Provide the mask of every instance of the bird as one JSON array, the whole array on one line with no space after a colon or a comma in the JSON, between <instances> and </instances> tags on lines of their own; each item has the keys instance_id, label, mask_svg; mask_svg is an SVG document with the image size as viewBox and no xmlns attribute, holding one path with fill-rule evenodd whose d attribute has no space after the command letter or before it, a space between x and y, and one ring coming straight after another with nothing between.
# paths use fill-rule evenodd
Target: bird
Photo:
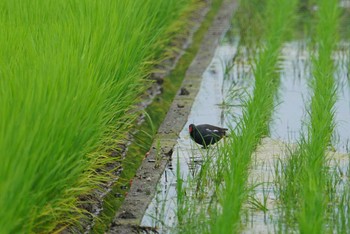
<instances>
[{"instance_id":1,"label":"bird","mask_svg":"<svg viewBox=\"0 0 350 234\"><path fill-rule=\"evenodd\" d=\"M201 145L206 149L210 144L214 144L224 137L226 134L227 128L223 128L215 126L208 124L199 124L201 125L190 124L189 127L189 132L192 139L193 140L197 143Z\"/></svg>"}]
</instances>

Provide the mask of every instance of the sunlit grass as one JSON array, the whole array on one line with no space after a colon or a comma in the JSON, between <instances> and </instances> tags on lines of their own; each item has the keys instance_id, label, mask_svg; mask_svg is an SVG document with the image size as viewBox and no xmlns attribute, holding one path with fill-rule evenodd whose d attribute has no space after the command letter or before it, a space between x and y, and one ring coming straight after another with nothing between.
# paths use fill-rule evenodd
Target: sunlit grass
<instances>
[{"instance_id":1,"label":"sunlit grass","mask_svg":"<svg viewBox=\"0 0 350 234\"><path fill-rule=\"evenodd\" d=\"M108 172L99 172L107 162L118 159L109 157L108 152L123 140L137 113L131 112L140 95L148 86L144 78L150 73L150 66L166 56L161 54L169 38L164 39L165 34L174 29L168 28L190 1L182 0L151 0L142 2L118 0L100 2L91 0L81 1L31 1L23 0L14 2L9 0L0 2L0 96L0 157L2 162L0 166L0 218L1 233L37 232L50 231L60 224L76 223L83 210L82 205L91 201L84 199L77 203L77 197L87 193L108 178Z\"/></svg>"}]
</instances>

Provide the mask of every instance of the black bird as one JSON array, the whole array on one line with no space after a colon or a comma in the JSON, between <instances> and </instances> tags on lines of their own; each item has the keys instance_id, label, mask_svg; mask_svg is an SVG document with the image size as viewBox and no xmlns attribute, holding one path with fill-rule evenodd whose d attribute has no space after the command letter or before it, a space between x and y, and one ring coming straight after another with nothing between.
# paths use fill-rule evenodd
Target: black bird
<instances>
[{"instance_id":1,"label":"black bird","mask_svg":"<svg viewBox=\"0 0 350 234\"><path fill-rule=\"evenodd\" d=\"M227 128L223 128L207 124L203 124L199 125L190 124L189 127L189 132L192 139L197 143L203 146L203 148L207 148L210 144L214 144L220 140L226 134Z\"/></svg>"}]
</instances>

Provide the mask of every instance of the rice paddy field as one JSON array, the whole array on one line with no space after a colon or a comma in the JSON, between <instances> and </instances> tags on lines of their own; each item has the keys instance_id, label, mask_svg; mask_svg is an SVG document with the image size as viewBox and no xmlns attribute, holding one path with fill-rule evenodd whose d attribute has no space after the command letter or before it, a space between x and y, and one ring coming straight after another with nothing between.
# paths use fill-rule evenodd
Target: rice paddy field
<instances>
[{"instance_id":1,"label":"rice paddy field","mask_svg":"<svg viewBox=\"0 0 350 234\"><path fill-rule=\"evenodd\" d=\"M217 49L212 62L202 76L201 89L192 107L192 111L173 151L172 166L166 169L159 184L159 189L140 225L163 233L350 233L350 162L349 158L350 124L350 0L238 0L231 26ZM122 0L62 0L58 1L48 0L1 0L0 6L0 233L42 233L81 232L92 212L90 205L96 202L92 192L118 177L115 173L124 165L119 154L124 148L130 131L137 126L142 98L152 83L149 78L159 64L178 50L171 39L186 31L192 11L201 4L201 0L146 0L142 1ZM207 150L201 148L190 140L187 125L206 123L224 126L230 129L227 137ZM166 110L161 110L162 114L145 114L152 126L158 126ZM92 233L104 233L111 223L103 223L92 229ZM141 142L152 141L152 135L143 131L140 147L148 148ZM134 172L123 168L132 178ZM103 218L97 218L96 223L103 222ZM214 1L217 7L221 1Z\"/></svg>"},{"instance_id":2,"label":"rice paddy field","mask_svg":"<svg viewBox=\"0 0 350 234\"><path fill-rule=\"evenodd\" d=\"M85 208L92 202L89 194L96 188L113 177L113 173L107 169L106 165L121 160L110 152L118 151L139 114L135 105L141 102L140 97L152 83L148 78L154 66L171 55L175 47L169 45L171 38L182 28L189 16L189 10L198 4L198 1L186 0L147 0L142 2L121 0L105 1L86 0L82 1L68 0L57 1L25 0L16 1L4 0L0 3L0 165L0 233L38 233L59 232L71 225L78 227L83 216L90 211Z\"/></svg>"},{"instance_id":3,"label":"rice paddy field","mask_svg":"<svg viewBox=\"0 0 350 234\"><path fill-rule=\"evenodd\" d=\"M143 220L143 225L157 227L164 233L350 233L349 193L349 172L350 108L349 87L350 49L349 45L350 1L312 0L308 1L286 0L275 1L271 0L255 1L240 0L233 19L231 28L224 39L210 65L203 74L202 86L204 94L199 93L194 103L188 122L181 133L173 154L172 169L167 170L159 185L159 189ZM202 149L189 139L187 126L191 123L200 124L205 123L230 127L230 134L221 142L208 150Z\"/></svg>"}]
</instances>

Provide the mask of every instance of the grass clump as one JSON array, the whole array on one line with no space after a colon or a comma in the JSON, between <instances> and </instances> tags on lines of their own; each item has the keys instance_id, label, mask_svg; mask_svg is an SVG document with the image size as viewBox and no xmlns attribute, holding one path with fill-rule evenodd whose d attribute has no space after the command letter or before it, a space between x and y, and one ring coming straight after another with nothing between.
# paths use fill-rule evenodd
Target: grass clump
<instances>
[{"instance_id":1,"label":"grass clump","mask_svg":"<svg viewBox=\"0 0 350 234\"><path fill-rule=\"evenodd\" d=\"M183 0L148 0L141 4L137 1L56 1L23 0L15 2L6 0L0 2L0 49L0 158L2 162L0 166L0 209L0 225L2 233L37 232L49 232L56 228L76 223L84 212L83 205L91 202L87 198L78 202L77 198L89 192L108 179L109 173L103 170L105 164L120 159L110 157L109 152L117 148L117 144L123 141L137 114L132 111L141 93L150 85L144 78L150 73L150 66L165 56L161 54L168 39L164 40L164 36L171 31L170 26L178 17L180 13L191 1Z\"/></svg>"}]
</instances>

